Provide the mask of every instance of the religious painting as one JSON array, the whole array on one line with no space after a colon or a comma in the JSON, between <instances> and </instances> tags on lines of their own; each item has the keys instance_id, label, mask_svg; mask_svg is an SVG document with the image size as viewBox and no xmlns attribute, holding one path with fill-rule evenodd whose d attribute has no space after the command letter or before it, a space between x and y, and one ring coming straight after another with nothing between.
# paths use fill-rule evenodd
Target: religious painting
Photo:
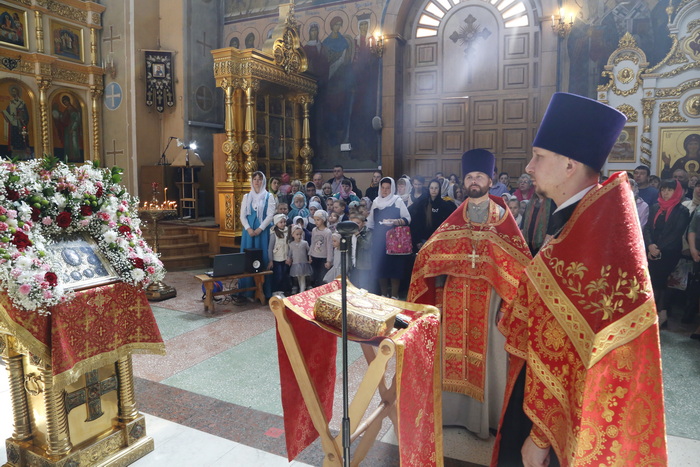
<instances>
[{"instance_id":1,"label":"religious painting","mask_svg":"<svg viewBox=\"0 0 700 467\"><path fill-rule=\"evenodd\" d=\"M0 6L0 45L3 45L25 50L28 50L28 40L27 15L26 11L11 7L4 4Z\"/></svg>"},{"instance_id":2,"label":"religious painting","mask_svg":"<svg viewBox=\"0 0 700 467\"><path fill-rule=\"evenodd\" d=\"M363 169L376 168L379 162L378 146L379 134L372 128L372 119L377 113L379 71L381 63L380 54L372 48L372 35L377 32L378 22L375 13L370 10L360 10L352 16L340 9L329 14L326 18L312 17L301 28L302 45L307 55L310 73L317 78L318 93L311 111L312 128L311 145L314 150L314 166L320 169L331 169L341 158L346 169ZM351 147L351 151L342 151L341 148Z\"/></svg>"},{"instance_id":3,"label":"religious painting","mask_svg":"<svg viewBox=\"0 0 700 467\"><path fill-rule=\"evenodd\" d=\"M146 88L146 105L150 107L154 105L157 111L163 113L166 106L171 107L175 106L175 98L173 80L173 59L172 52L159 50L145 50Z\"/></svg>"},{"instance_id":4,"label":"religious painting","mask_svg":"<svg viewBox=\"0 0 700 467\"><path fill-rule=\"evenodd\" d=\"M628 126L623 128L608 157L608 162L635 162L636 138L637 128L633 126Z\"/></svg>"},{"instance_id":5,"label":"religious painting","mask_svg":"<svg viewBox=\"0 0 700 467\"><path fill-rule=\"evenodd\" d=\"M84 104L80 98L72 92L64 91L57 91L50 100L53 149L54 156L66 163L73 164L78 164L86 161L87 138L86 119L87 115Z\"/></svg>"},{"instance_id":6,"label":"religious painting","mask_svg":"<svg viewBox=\"0 0 700 467\"><path fill-rule=\"evenodd\" d=\"M50 39L52 43L51 49L53 55L69 60L82 63L84 59L83 34L82 28L73 26L68 24L52 20L50 20Z\"/></svg>"},{"instance_id":7,"label":"religious painting","mask_svg":"<svg viewBox=\"0 0 700 467\"><path fill-rule=\"evenodd\" d=\"M20 81L10 78L0 80L0 110L2 114L2 126L0 130L0 156L22 160L33 159L35 152L35 134L34 107L34 95L29 87Z\"/></svg>"},{"instance_id":8,"label":"religious painting","mask_svg":"<svg viewBox=\"0 0 700 467\"><path fill-rule=\"evenodd\" d=\"M61 281L68 289L79 290L116 281L118 277L111 264L103 255L94 239L86 233L66 236L48 245L48 252L54 264L58 266L57 270L61 271Z\"/></svg>"},{"instance_id":9,"label":"religious painting","mask_svg":"<svg viewBox=\"0 0 700 467\"><path fill-rule=\"evenodd\" d=\"M674 171L678 169L684 169L691 175L696 175L700 173L700 129L697 127L669 128L665 128L660 130L658 154L657 171L662 179L667 178L671 178Z\"/></svg>"}]
</instances>

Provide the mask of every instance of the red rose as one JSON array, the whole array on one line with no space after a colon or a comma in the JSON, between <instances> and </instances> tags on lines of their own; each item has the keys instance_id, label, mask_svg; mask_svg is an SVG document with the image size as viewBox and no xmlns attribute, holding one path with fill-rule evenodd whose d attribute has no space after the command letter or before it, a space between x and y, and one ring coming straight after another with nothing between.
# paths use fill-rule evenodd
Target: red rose
<instances>
[{"instance_id":1,"label":"red rose","mask_svg":"<svg viewBox=\"0 0 700 467\"><path fill-rule=\"evenodd\" d=\"M80 213L81 215L86 217L92 215L93 211L92 212L92 207L87 205L81 205L80 209Z\"/></svg>"},{"instance_id":2,"label":"red rose","mask_svg":"<svg viewBox=\"0 0 700 467\"><path fill-rule=\"evenodd\" d=\"M49 284L49 285L53 287L57 285L57 275L53 272L50 271L45 274L44 278Z\"/></svg>"},{"instance_id":3,"label":"red rose","mask_svg":"<svg viewBox=\"0 0 700 467\"><path fill-rule=\"evenodd\" d=\"M7 189L7 198L11 201L15 201L19 200L20 196L18 191L10 189Z\"/></svg>"},{"instance_id":4,"label":"red rose","mask_svg":"<svg viewBox=\"0 0 700 467\"><path fill-rule=\"evenodd\" d=\"M37 221L40 219L41 211L39 208L33 207L32 206L31 211L32 211L31 216L32 221L36 222Z\"/></svg>"},{"instance_id":5,"label":"red rose","mask_svg":"<svg viewBox=\"0 0 700 467\"><path fill-rule=\"evenodd\" d=\"M142 258L134 258L131 260L135 267L140 269L144 269L144 262Z\"/></svg>"},{"instance_id":6,"label":"red rose","mask_svg":"<svg viewBox=\"0 0 700 467\"><path fill-rule=\"evenodd\" d=\"M56 219L56 222L59 227L63 228L67 228L70 224L72 220L71 216L69 212L64 211L60 213L59 213Z\"/></svg>"},{"instance_id":7,"label":"red rose","mask_svg":"<svg viewBox=\"0 0 700 467\"><path fill-rule=\"evenodd\" d=\"M98 198L102 197L103 193L103 189L102 187L98 187L98 188L95 195Z\"/></svg>"},{"instance_id":8,"label":"red rose","mask_svg":"<svg viewBox=\"0 0 700 467\"><path fill-rule=\"evenodd\" d=\"M16 231L11 242L16 246L19 251L24 251L27 247L32 246L32 242L24 232L20 231Z\"/></svg>"},{"instance_id":9,"label":"red rose","mask_svg":"<svg viewBox=\"0 0 700 467\"><path fill-rule=\"evenodd\" d=\"M131 232L131 228L129 226L125 225L120 225L118 229L119 232L125 235Z\"/></svg>"}]
</instances>

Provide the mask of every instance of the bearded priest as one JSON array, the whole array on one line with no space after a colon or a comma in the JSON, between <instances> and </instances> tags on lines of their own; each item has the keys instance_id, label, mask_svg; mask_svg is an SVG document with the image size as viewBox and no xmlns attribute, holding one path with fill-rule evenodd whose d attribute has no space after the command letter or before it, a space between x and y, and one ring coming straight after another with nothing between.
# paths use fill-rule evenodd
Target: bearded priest
<instances>
[{"instance_id":1,"label":"bearded priest","mask_svg":"<svg viewBox=\"0 0 700 467\"><path fill-rule=\"evenodd\" d=\"M495 326L503 310L510 307L516 294L516 285L524 267L531 258L529 250L517 224L502 198L489 195L495 163L495 155L484 149L474 149L464 153L462 160L463 181L468 199L442 223L417 254L408 295L409 301L437 306L441 310L443 353L442 371L443 385L443 426L463 426L483 439L488 439L490 430L495 433L502 407L507 371L507 355L504 349L505 340Z\"/></svg>"},{"instance_id":2,"label":"bearded priest","mask_svg":"<svg viewBox=\"0 0 700 467\"><path fill-rule=\"evenodd\" d=\"M627 119L618 110L591 99L565 93L554 93L533 143L533 156L525 171L533 178L537 193L552 199L558 207L552 215L552 235L525 269L514 305L498 325L507 340L506 349L510 355L506 405L491 463L495 466L539 465L584 466L667 466L664 408L658 322L635 200L625 171L613 174L602 186L597 177Z\"/></svg>"}]
</instances>

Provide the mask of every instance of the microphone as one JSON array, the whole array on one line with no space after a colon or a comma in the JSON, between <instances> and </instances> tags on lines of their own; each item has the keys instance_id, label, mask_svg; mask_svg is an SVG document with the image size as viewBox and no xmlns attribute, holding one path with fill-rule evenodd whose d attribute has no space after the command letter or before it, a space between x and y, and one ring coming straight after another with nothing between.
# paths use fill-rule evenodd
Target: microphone
<instances>
[{"instance_id":1,"label":"microphone","mask_svg":"<svg viewBox=\"0 0 700 467\"><path fill-rule=\"evenodd\" d=\"M336 227L336 231L342 236L349 236L353 235L359 231L359 226L355 222L351 221L343 221L338 223Z\"/></svg>"}]
</instances>

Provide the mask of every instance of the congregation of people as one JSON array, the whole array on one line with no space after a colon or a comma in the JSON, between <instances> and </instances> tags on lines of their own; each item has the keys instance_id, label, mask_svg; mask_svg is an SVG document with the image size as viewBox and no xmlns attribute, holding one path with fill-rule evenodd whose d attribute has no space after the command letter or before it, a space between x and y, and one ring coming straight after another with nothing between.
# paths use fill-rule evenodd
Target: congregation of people
<instances>
[{"instance_id":1,"label":"congregation of people","mask_svg":"<svg viewBox=\"0 0 700 467\"><path fill-rule=\"evenodd\" d=\"M346 175L341 164L333 168L333 177L327 180L318 171L306 185L283 174L266 181L264 174L255 172L251 190L242 203L241 220L245 233L242 243L245 248L261 248L264 253L264 262L273 273L273 278L266 286L266 295L279 292L289 295L332 281L340 275L337 226L342 221L353 221L360 227L353 239L348 273L352 283L371 292L394 298L405 297L416 254L435 231L468 196L463 181L455 174L436 173L428 182L422 175L403 175L396 180L384 176L380 170L374 172L369 186L362 193L354 179ZM640 165L629 176L648 254L649 264L661 326L666 322L669 308L682 309L681 321L685 324L694 322L699 309L700 283L700 186L697 173L690 175L681 168L672 171L672 178L662 179L652 174L648 166ZM524 172L515 180L506 172L494 171L489 195L502 197L513 216L533 257L558 227L552 223L552 216L557 207L553 200L535 192L531 176ZM386 254L386 233L395 226L409 226L412 249L401 254ZM691 337L700 340L700 327Z\"/></svg>"}]
</instances>

